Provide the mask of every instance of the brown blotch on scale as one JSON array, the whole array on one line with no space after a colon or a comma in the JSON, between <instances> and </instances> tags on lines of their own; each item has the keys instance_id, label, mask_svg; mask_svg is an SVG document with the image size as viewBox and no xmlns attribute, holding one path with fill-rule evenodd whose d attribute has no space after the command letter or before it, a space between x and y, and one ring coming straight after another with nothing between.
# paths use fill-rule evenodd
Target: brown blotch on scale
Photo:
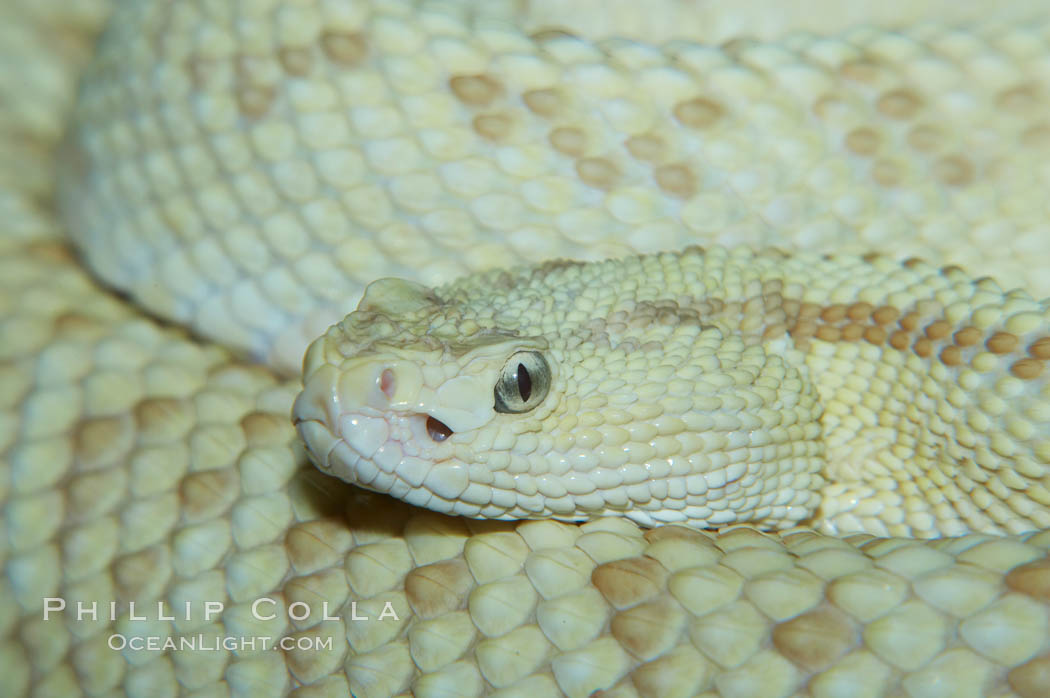
<instances>
[{"instance_id":1,"label":"brown blotch on scale","mask_svg":"<svg viewBox=\"0 0 1050 698\"><path fill-rule=\"evenodd\" d=\"M634 136L625 141L625 146L632 156L640 160L648 162L657 162L662 158L666 148L666 144L657 135L643 134L645 135Z\"/></svg>"},{"instance_id":2,"label":"brown blotch on scale","mask_svg":"<svg viewBox=\"0 0 1050 698\"><path fill-rule=\"evenodd\" d=\"M950 346L944 348L939 355L939 358L943 364L953 367L958 366L962 364L962 357L961 350L955 346Z\"/></svg>"},{"instance_id":3,"label":"brown blotch on scale","mask_svg":"<svg viewBox=\"0 0 1050 698\"><path fill-rule=\"evenodd\" d=\"M86 419L76 424L73 434L74 451L80 464L87 469L99 468L112 465L130 451L134 445L135 436L131 421L126 415L118 417L103 417Z\"/></svg>"},{"instance_id":4,"label":"brown blotch on scale","mask_svg":"<svg viewBox=\"0 0 1050 698\"><path fill-rule=\"evenodd\" d=\"M312 621L293 621L296 631L289 633L287 637L294 638L297 644L290 649L282 650L282 655L286 665L289 677L300 686L323 685L323 681L333 670L332 659L327 652L298 649L305 643L312 645L330 643L333 636L334 627L343 628L342 622L337 622L337 626L328 626L317 623L306 626ZM338 694L340 690L332 688L334 692Z\"/></svg>"},{"instance_id":5,"label":"brown blotch on scale","mask_svg":"<svg viewBox=\"0 0 1050 698\"><path fill-rule=\"evenodd\" d=\"M845 319L847 311L847 306L843 304L834 304L824 308L820 315L821 320L827 323L836 323Z\"/></svg>"},{"instance_id":6,"label":"brown blotch on scale","mask_svg":"<svg viewBox=\"0 0 1050 698\"><path fill-rule=\"evenodd\" d=\"M825 325L823 325L817 328L815 335L817 339L828 342L837 342L841 340L842 332L838 328Z\"/></svg>"},{"instance_id":7,"label":"brown blotch on scale","mask_svg":"<svg viewBox=\"0 0 1050 698\"><path fill-rule=\"evenodd\" d=\"M640 665L617 684L613 686L611 692L598 691L592 694L597 698L605 696L626 695L631 696L637 695L641 698L655 698L665 696L699 695L709 676L709 663L691 644L680 644L653 660Z\"/></svg>"},{"instance_id":8,"label":"brown blotch on scale","mask_svg":"<svg viewBox=\"0 0 1050 698\"><path fill-rule=\"evenodd\" d=\"M680 326L689 325L702 326L700 315L702 309L707 315L706 309L689 306L679 306L674 299L655 299L651 301L638 301L632 309L624 314L623 319L629 326L637 328L645 328L655 324Z\"/></svg>"},{"instance_id":9,"label":"brown blotch on scale","mask_svg":"<svg viewBox=\"0 0 1050 698\"><path fill-rule=\"evenodd\" d=\"M673 196L684 199L693 196L696 192L696 176L686 164L673 164L659 167L655 169L654 174L655 181L661 190Z\"/></svg>"},{"instance_id":10,"label":"brown blotch on scale","mask_svg":"<svg viewBox=\"0 0 1050 698\"><path fill-rule=\"evenodd\" d=\"M610 621L610 632L620 645L632 655L644 661L648 661L654 659L673 647L685 624L685 613L673 600L662 598L647 603L643 603L618 613Z\"/></svg>"},{"instance_id":11,"label":"brown blotch on scale","mask_svg":"<svg viewBox=\"0 0 1050 698\"><path fill-rule=\"evenodd\" d=\"M698 530L677 524L669 524L646 530L643 535L644 540L651 544L661 541L672 540L684 540L713 551L714 547L708 536Z\"/></svg>"},{"instance_id":12,"label":"brown blotch on scale","mask_svg":"<svg viewBox=\"0 0 1050 698\"><path fill-rule=\"evenodd\" d=\"M1043 603L1050 603L1050 559L1040 559L1014 568L1005 577L1005 585L1013 590L1026 595Z\"/></svg>"},{"instance_id":13,"label":"brown blotch on scale","mask_svg":"<svg viewBox=\"0 0 1050 698\"><path fill-rule=\"evenodd\" d=\"M803 302L798 313L799 320L816 320L821 314L823 307L818 304L809 302Z\"/></svg>"},{"instance_id":14,"label":"brown blotch on scale","mask_svg":"<svg viewBox=\"0 0 1050 698\"><path fill-rule=\"evenodd\" d=\"M592 187L605 190L613 189L621 175L615 164L604 158L584 158L577 161L575 167L577 174L584 183Z\"/></svg>"},{"instance_id":15,"label":"brown blotch on scale","mask_svg":"<svg viewBox=\"0 0 1050 698\"><path fill-rule=\"evenodd\" d=\"M1019 344L1019 338L1011 333L997 332L986 341L985 345L989 351L995 354L1007 354L1016 350Z\"/></svg>"},{"instance_id":16,"label":"brown blotch on scale","mask_svg":"<svg viewBox=\"0 0 1050 698\"><path fill-rule=\"evenodd\" d=\"M157 441L177 438L188 432L194 422L194 409L190 403L173 398L148 398L137 403L133 410L133 415L137 426L139 442L148 445Z\"/></svg>"},{"instance_id":17,"label":"brown blotch on scale","mask_svg":"<svg viewBox=\"0 0 1050 698\"><path fill-rule=\"evenodd\" d=\"M921 338L917 340L913 346L913 351L919 356L923 358L929 358L933 352L933 344L928 338Z\"/></svg>"},{"instance_id":18,"label":"brown blotch on scale","mask_svg":"<svg viewBox=\"0 0 1050 698\"><path fill-rule=\"evenodd\" d=\"M573 157L578 157L582 156L586 149L586 137L583 131L577 128L569 127L560 127L552 130L548 137L550 144L558 151L566 155Z\"/></svg>"},{"instance_id":19,"label":"brown blotch on scale","mask_svg":"<svg viewBox=\"0 0 1050 698\"><path fill-rule=\"evenodd\" d=\"M956 332L953 336L953 340L956 345L963 347L973 346L978 343L983 335L981 331L974 327L968 326Z\"/></svg>"},{"instance_id":20,"label":"brown blotch on scale","mask_svg":"<svg viewBox=\"0 0 1050 698\"><path fill-rule=\"evenodd\" d=\"M292 565L301 576L342 563L346 553L353 545L353 538L347 523L343 518L335 516L295 524L285 536L284 545Z\"/></svg>"},{"instance_id":21,"label":"brown blotch on scale","mask_svg":"<svg viewBox=\"0 0 1050 698\"><path fill-rule=\"evenodd\" d=\"M210 520L226 512L236 500L240 490L239 476L234 468L224 468L193 473L185 477L180 484L179 490L183 513L188 523Z\"/></svg>"},{"instance_id":22,"label":"brown blotch on scale","mask_svg":"<svg viewBox=\"0 0 1050 698\"><path fill-rule=\"evenodd\" d=\"M921 317L916 312L909 312L900 318L899 325L904 329L910 331L914 331L917 327Z\"/></svg>"},{"instance_id":23,"label":"brown blotch on scale","mask_svg":"<svg viewBox=\"0 0 1050 698\"><path fill-rule=\"evenodd\" d=\"M475 117L472 122L473 129L477 134L486 139L492 141L501 141L506 139L510 134L513 128L513 121L509 116L502 114L487 114Z\"/></svg>"},{"instance_id":24,"label":"brown blotch on scale","mask_svg":"<svg viewBox=\"0 0 1050 698\"><path fill-rule=\"evenodd\" d=\"M919 110L922 105L921 99L912 91L905 89L897 89L886 92L877 100L876 107L882 114L893 119L904 120L912 118Z\"/></svg>"},{"instance_id":25,"label":"brown blotch on scale","mask_svg":"<svg viewBox=\"0 0 1050 698\"><path fill-rule=\"evenodd\" d=\"M168 560L171 554L165 551L166 546L162 544L118 558L112 566L115 585L121 596L128 598L152 597L163 592L163 587L169 579L171 572ZM158 585L162 587L160 589L152 588Z\"/></svg>"},{"instance_id":26,"label":"brown blotch on scale","mask_svg":"<svg viewBox=\"0 0 1050 698\"><path fill-rule=\"evenodd\" d=\"M288 420L280 415L263 412L254 412L248 414L239 421L245 435L247 447L279 447L287 444L290 433Z\"/></svg>"},{"instance_id":27,"label":"brown blotch on scale","mask_svg":"<svg viewBox=\"0 0 1050 698\"><path fill-rule=\"evenodd\" d=\"M1050 654L1044 654L1031 659L1012 669L1007 675L1007 681L1012 689L1023 698L1046 698L1046 687L1050 685Z\"/></svg>"},{"instance_id":28,"label":"brown blotch on scale","mask_svg":"<svg viewBox=\"0 0 1050 698\"><path fill-rule=\"evenodd\" d=\"M928 153L932 152L940 148L944 139L940 131L933 127L928 125L919 125L910 130L907 136L907 143L920 152Z\"/></svg>"},{"instance_id":29,"label":"brown blotch on scale","mask_svg":"<svg viewBox=\"0 0 1050 698\"><path fill-rule=\"evenodd\" d=\"M249 119L256 119L265 115L269 110L274 98L274 92L272 88L256 86L248 86L236 89L238 109L241 114Z\"/></svg>"},{"instance_id":30,"label":"brown blotch on scale","mask_svg":"<svg viewBox=\"0 0 1050 698\"><path fill-rule=\"evenodd\" d=\"M787 324L783 322L776 322L769 325L763 330L762 339L766 341L773 340L785 335L788 330Z\"/></svg>"},{"instance_id":31,"label":"brown blotch on scale","mask_svg":"<svg viewBox=\"0 0 1050 698\"><path fill-rule=\"evenodd\" d=\"M865 327L863 325L856 323L849 323L842 330L842 339L846 341L857 341L864 336Z\"/></svg>"},{"instance_id":32,"label":"brown blotch on scale","mask_svg":"<svg viewBox=\"0 0 1050 698\"><path fill-rule=\"evenodd\" d=\"M819 671L829 666L849 651L857 642L856 629L845 614L831 606L810 611L775 626L772 632L772 643L779 653L801 668L811 672Z\"/></svg>"},{"instance_id":33,"label":"brown blotch on scale","mask_svg":"<svg viewBox=\"0 0 1050 698\"><path fill-rule=\"evenodd\" d=\"M413 569L406 575L404 585L406 596L415 613L423 620L437 617L456 610L462 607L473 584L473 578L465 562L459 558L434 563Z\"/></svg>"},{"instance_id":34,"label":"brown blotch on scale","mask_svg":"<svg viewBox=\"0 0 1050 698\"><path fill-rule=\"evenodd\" d=\"M886 330L881 327L870 327L870 326L864 329L864 339L872 344L879 345L885 342L888 336Z\"/></svg>"},{"instance_id":35,"label":"brown blotch on scale","mask_svg":"<svg viewBox=\"0 0 1050 698\"><path fill-rule=\"evenodd\" d=\"M933 166L933 173L936 178L945 185L958 187L965 186L973 182L975 171L973 164L967 159L960 155L951 155L938 159Z\"/></svg>"},{"instance_id":36,"label":"brown blotch on scale","mask_svg":"<svg viewBox=\"0 0 1050 698\"><path fill-rule=\"evenodd\" d=\"M874 153L878 150L881 143L881 137L877 132L870 128L866 127L859 127L851 131L846 135L845 142L846 148L857 155L868 156Z\"/></svg>"},{"instance_id":37,"label":"brown blotch on scale","mask_svg":"<svg viewBox=\"0 0 1050 698\"><path fill-rule=\"evenodd\" d=\"M869 319L873 310L873 306L869 303L865 302L859 302L850 305L847 310L846 314L849 319L855 322L863 322Z\"/></svg>"},{"instance_id":38,"label":"brown blotch on scale","mask_svg":"<svg viewBox=\"0 0 1050 698\"><path fill-rule=\"evenodd\" d=\"M925 335L932 340L940 340L949 335L953 326L948 322L944 320L939 320L932 323L925 328Z\"/></svg>"},{"instance_id":39,"label":"brown blotch on scale","mask_svg":"<svg viewBox=\"0 0 1050 698\"><path fill-rule=\"evenodd\" d=\"M653 599L661 594L666 582L667 570L654 559L646 557L638 557L605 563L595 568L591 575L591 581L603 596L617 609L623 609Z\"/></svg>"},{"instance_id":40,"label":"brown blotch on scale","mask_svg":"<svg viewBox=\"0 0 1050 698\"><path fill-rule=\"evenodd\" d=\"M892 334L889 339L889 344L895 349L902 351L906 349L910 342L910 333L902 330L901 331L897 331Z\"/></svg>"},{"instance_id":41,"label":"brown blotch on scale","mask_svg":"<svg viewBox=\"0 0 1050 698\"><path fill-rule=\"evenodd\" d=\"M803 320L796 323L790 330L792 337L798 340L808 339L816 334L818 327L812 320Z\"/></svg>"},{"instance_id":42,"label":"brown blotch on scale","mask_svg":"<svg viewBox=\"0 0 1050 698\"><path fill-rule=\"evenodd\" d=\"M290 579L283 586L283 594L286 604L302 601L311 606L317 598L326 598L334 608L340 608L351 588L348 579L348 571L356 580L357 570L350 571L356 566L350 557L347 561L347 571L341 565L331 569L321 570L312 574ZM292 619L294 624L301 629L313 626L318 615L311 609L306 619L298 620Z\"/></svg>"},{"instance_id":43,"label":"brown blotch on scale","mask_svg":"<svg viewBox=\"0 0 1050 698\"><path fill-rule=\"evenodd\" d=\"M358 33L342 33L326 32L321 37L320 41L323 52L332 61L343 65L350 66L358 64L364 60L368 53L368 45L363 35Z\"/></svg>"},{"instance_id":44,"label":"brown blotch on scale","mask_svg":"<svg viewBox=\"0 0 1050 698\"><path fill-rule=\"evenodd\" d=\"M522 97L523 101L529 110L540 116L547 117L552 117L558 114L561 110L563 106L563 98L557 90L553 89L538 89L525 92Z\"/></svg>"},{"instance_id":45,"label":"brown blotch on scale","mask_svg":"<svg viewBox=\"0 0 1050 698\"><path fill-rule=\"evenodd\" d=\"M872 320L879 325L886 325L892 323L900 316L900 312L896 307L890 306L881 306L872 312Z\"/></svg>"},{"instance_id":46,"label":"brown blotch on scale","mask_svg":"<svg viewBox=\"0 0 1050 698\"><path fill-rule=\"evenodd\" d=\"M1028 347L1028 354L1035 359L1046 360L1050 360L1050 337L1044 337L1037 340Z\"/></svg>"},{"instance_id":47,"label":"brown blotch on scale","mask_svg":"<svg viewBox=\"0 0 1050 698\"><path fill-rule=\"evenodd\" d=\"M498 81L486 75L453 76L449 81L450 88L455 96L463 103L472 106L486 106L492 103L502 92L502 86Z\"/></svg>"},{"instance_id":48,"label":"brown blotch on scale","mask_svg":"<svg viewBox=\"0 0 1050 698\"><path fill-rule=\"evenodd\" d=\"M313 56L311 50L300 48L283 48L278 51L278 59L285 72L294 76L304 76L310 73L313 63Z\"/></svg>"},{"instance_id":49,"label":"brown blotch on scale","mask_svg":"<svg viewBox=\"0 0 1050 698\"><path fill-rule=\"evenodd\" d=\"M1016 361L1011 365L1010 370L1012 375L1023 380L1029 380L1037 378L1043 373L1044 367L1044 363L1036 359L1026 358Z\"/></svg>"},{"instance_id":50,"label":"brown blotch on scale","mask_svg":"<svg viewBox=\"0 0 1050 698\"><path fill-rule=\"evenodd\" d=\"M676 119L683 125L689 128L701 130L709 128L718 122L725 114L725 108L717 102L702 97L698 97L693 99L681 102L675 105L672 111Z\"/></svg>"}]
</instances>

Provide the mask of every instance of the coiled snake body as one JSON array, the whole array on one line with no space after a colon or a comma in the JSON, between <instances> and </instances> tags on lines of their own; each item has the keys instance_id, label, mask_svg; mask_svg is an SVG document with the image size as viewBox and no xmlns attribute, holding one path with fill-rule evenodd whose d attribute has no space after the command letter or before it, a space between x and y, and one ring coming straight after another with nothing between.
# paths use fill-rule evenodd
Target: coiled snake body
<instances>
[{"instance_id":1,"label":"coiled snake body","mask_svg":"<svg viewBox=\"0 0 1050 698\"><path fill-rule=\"evenodd\" d=\"M0 594L0 694L1044 695L1050 682L1050 22L1036 8L1021 20L790 34L719 42L593 40L522 18L501 3L126 2L118 5L87 69L77 108L50 176L48 154L58 144L62 72L28 69L24 83L2 83L4 256L0 261L4 593ZM322 465L338 443L306 425L357 413L328 412L341 381L370 399L398 402L410 387L435 394L399 434L459 473L342 473L421 504L474 515L567 515L566 497L597 513L626 510L644 523L750 521L781 530L764 534L748 526L712 531L666 524L645 530L622 517L599 517L580 526L543 519L516 523L443 516L352 487L312 467L288 417L300 381L292 376L308 340L352 309L365 282L397 275L423 283L381 282L312 355L300 426ZM57 21L46 4L19 5L8 11L38 36L54 39L47 51L12 40L5 51L74 73L77 22L95 22L90 3ZM288 650L237 645L215 650L110 649L112 636L294 637ZM592 259L700 244L706 249L582 265L561 262L429 287L471 270L565 257ZM600 487L536 477L515 469L574 462L601 475ZM130 617L128 602L179 609L175 619ZM616 483L609 464L625 462L653 477ZM483 462L499 495L459 476ZM767 244L815 252L729 250L717 244ZM76 601L102 605L97 618L75 618ZM67 600L67 611L44 618L44 598ZM707 468L673 483L679 463ZM252 604L271 598L272 617L258 618ZM89 274L61 237L69 232Z\"/></svg>"}]
</instances>

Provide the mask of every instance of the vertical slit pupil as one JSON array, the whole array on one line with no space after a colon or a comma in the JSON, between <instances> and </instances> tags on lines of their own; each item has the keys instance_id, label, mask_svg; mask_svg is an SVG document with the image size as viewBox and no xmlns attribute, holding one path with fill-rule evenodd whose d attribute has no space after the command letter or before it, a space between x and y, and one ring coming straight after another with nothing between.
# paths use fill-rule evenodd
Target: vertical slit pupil
<instances>
[{"instance_id":1,"label":"vertical slit pupil","mask_svg":"<svg viewBox=\"0 0 1050 698\"><path fill-rule=\"evenodd\" d=\"M532 388L531 377L523 364L519 363L517 369L517 380L519 393L523 402L528 402Z\"/></svg>"}]
</instances>

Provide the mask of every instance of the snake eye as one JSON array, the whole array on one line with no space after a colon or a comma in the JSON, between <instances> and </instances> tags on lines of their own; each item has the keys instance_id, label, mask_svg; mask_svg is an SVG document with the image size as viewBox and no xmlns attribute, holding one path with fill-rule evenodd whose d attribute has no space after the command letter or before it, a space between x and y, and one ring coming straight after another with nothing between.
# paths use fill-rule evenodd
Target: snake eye
<instances>
[{"instance_id":1,"label":"snake eye","mask_svg":"<svg viewBox=\"0 0 1050 698\"><path fill-rule=\"evenodd\" d=\"M546 396L550 386L551 374L549 365L541 353L531 351L516 352L510 357L501 372L494 389L494 409L501 413L523 413L531 410L538 406Z\"/></svg>"}]
</instances>

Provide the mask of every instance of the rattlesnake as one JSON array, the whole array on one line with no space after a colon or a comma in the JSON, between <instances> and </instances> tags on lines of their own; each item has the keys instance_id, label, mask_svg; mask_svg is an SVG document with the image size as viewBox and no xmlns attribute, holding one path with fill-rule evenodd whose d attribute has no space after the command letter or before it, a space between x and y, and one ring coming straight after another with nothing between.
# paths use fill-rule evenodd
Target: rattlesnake
<instances>
[{"instance_id":1,"label":"rattlesnake","mask_svg":"<svg viewBox=\"0 0 1050 698\"><path fill-rule=\"evenodd\" d=\"M744 521L770 530L805 523L832 534L861 533L929 538L975 531L1004 534L1043 529L1050 517L1041 501L1050 453L1046 407L1050 307L1019 292L1004 294L991 281L975 282L955 267L938 270L915 260L902 265L887 259L692 248L687 251L585 264L566 262L476 275L437 290L393 279L370 284L358 309L311 347L304 361L304 387L292 414L319 467L350 482L446 513L501 519L540 518L586 519L621 514L647 527L673 522L709 528Z\"/></svg>"},{"instance_id":2,"label":"rattlesnake","mask_svg":"<svg viewBox=\"0 0 1050 698\"><path fill-rule=\"evenodd\" d=\"M1045 220L1049 23L973 15L901 30L835 30L742 38L700 26L720 43L596 42L553 27L558 21L521 21L503 3L121 3L89 69L80 103L57 161L64 224L92 271L124 295L107 292L60 240L45 155L58 140L62 72L29 73L25 86L5 84L0 435L6 478L0 693L827 695L854 687L870 694L1041 695L1050 677L1047 533L982 534L929 541L676 527L641 528L617 516L580 525L448 518L349 487L311 467L288 418L298 379L290 376L308 339L352 309L363 283L383 275L413 276L428 285L479 268L565 256L586 260L698 243L777 244L840 254L920 255L936 266L904 265L936 288L970 283L952 263L1041 297L1049 292ZM974 298L1004 303L1004 314L954 342L967 362L983 343L989 354L1033 361L1010 376L1035 400L998 408L1023 410L1037 462L1025 462L1029 524L1044 518L1045 304L978 280ZM286 636L336 639L329 650L112 651L112 635ZM969 317L947 294L908 330L909 360L952 367L942 356ZM78 62L86 46L75 24L98 21L92 4L63 25L45 5L13 6L12 14L43 37L53 27L47 61ZM881 299L842 294L817 332L871 330ZM126 602L191 602L190 619L129 621ZM71 609L43 620L44 597L101 602L99 620L76 620ZM884 263L837 255L809 266L857 273ZM689 304L643 307L639 316L679 323ZM655 42L688 13L646 21ZM251 605L273 598L275 618L257 621ZM1005 469L988 490L1001 493L1018 483ZM204 619L205 600L225 603L219 618ZM284 611L296 601L312 613L290 620ZM271 361L274 370L247 363L246 355ZM221 331L229 350L203 338Z\"/></svg>"}]
</instances>

